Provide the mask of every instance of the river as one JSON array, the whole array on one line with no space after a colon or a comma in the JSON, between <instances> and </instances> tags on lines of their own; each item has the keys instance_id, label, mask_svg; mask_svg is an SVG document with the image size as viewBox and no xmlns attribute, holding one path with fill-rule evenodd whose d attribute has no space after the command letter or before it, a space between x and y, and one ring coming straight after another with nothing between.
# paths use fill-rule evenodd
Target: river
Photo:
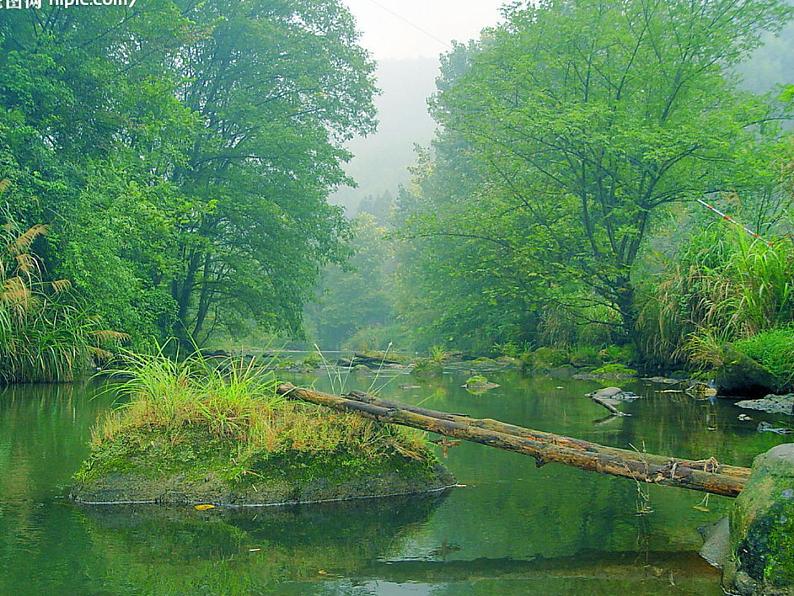
<instances>
[{"instance_id":1,"label":"river","mask_svg":"<svg viewBox=\"0 0 794 596\"><path fill-rule=\"evenodd\" d=\"M603 476L553 464L538 468L531 458L471 443L436 450L462 486L442 495L283 508L195 511L190 508L83 508L66 500L70 478L87 453L91 427L99 415L113 407L114 395L97 384L10 387L0 390L0 594L511 594L721 594L719 574L696 556L701 543L697 528L720 519L731 500L673 488L640 486L629 480ZM727 402L700 401L641 382L623 384L645 397L625 406L631 416L604 420L605 410L582 396L600 385L568 378L524 377L510 370L487 375L501 387L476 396L461 387L469 373L460 371L432 380L401 374L394 377L353 374L346 381L346 390L380 388L383 396L438 409L497 419L614 446L694 458L715 457L722 462L749 466L754 455L785 441L784 437L755 431L758 421L780 422L773 416L752 412L753 421L738 421L741 410ZM289 375L291 381L331 389L329 378Z\"/></svg>"}]
</instances>

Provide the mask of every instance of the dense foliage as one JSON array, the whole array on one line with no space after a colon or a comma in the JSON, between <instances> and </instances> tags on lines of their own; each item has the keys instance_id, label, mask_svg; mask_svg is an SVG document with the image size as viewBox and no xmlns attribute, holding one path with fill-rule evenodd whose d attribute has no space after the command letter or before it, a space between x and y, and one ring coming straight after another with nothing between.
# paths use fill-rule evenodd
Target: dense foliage
<instances>
[{"instance_id":1,"label":"dense foliage","mask_svg":"<svg viewBox=\"0 0 794 596\"><path fill-rule=\"evenodd\" d=\"M699 216L694 200L705 198L727 210L737 196L747 205L741 215L757 232L783 234L785 224L772 231L768 222L787 219L782 170L792 147L777 122L787 117L787 104L742 90L733 71L760 43L762 32L779 30L791 14L784 1L665 2L576 0L507 6L504 24L484 32L479 42L457 48L446 56L432 108L440 127L431 152L419 157L415 184L401 201L406 211L403 235L413 243L404 265L404 315L427 339L477 349L510 339L538 344L633 342L656 343L656 331L638 323L651 283L642 283L660 270L650 257L654 251L686 261L687 250L673 247L670 228L680 229L675 239L685 244L712 215ZM742 313L723 314L757 329L791 319L781 302L782 281L790 273L788 240L767 252L741 241L724 224L714 231L736 255L717 275L734 280L728 293L749 295L764 286L757 304L741 303ZM703 321L686 321L678 333L684 337ZM752 280L763 266L773 278ZM737 268L745 270L745 278L732 279ZM679 337L660 349L675 348L681 341ZM671 301L683 301L683 293L672 292Z\"/></svg>"},{"instance_id":2,"label":"dense foliage","mask_svg":"<svg viewBox=\"0 0 794 596\"><path fill-rule=\"evenodd\" d=\"M352 16L337 0L245 0L241 2L199 3L186 0L156 0L128 8L70 11L51 5L36 11L5 11L0 22L0 177L11 180L10 210L23 225L44 222L50 227L51 250L42 255L50 274L67 277L109 326L133 334L137 343L172 335L202 343L217 329L235 332L255 327L274 330L299 328L303 302L311 292L322 264L340 257L348 228L340 210L325 202L330 191L347 179L340 165L349 157L342 144L355 134L372 130L373 64L359 46Z\"/></svg>"},{"instance_id":3,"label":"dense foliage","mask_svg":"<svg viewBox=\"0 0 794 596\"><path fill-rule=\"evenodd\" d=\"M0 225L0 383L70 381L92 362L108 358L111 354L104 348L117 346L128 339L125 334L102 329L96 317L89 314L71 294L71 283L64 279L45 281L42 263L32 251L32 247L47 231L43 225L36 225L24 230L10 220Z\"/></svg>"}]
</instances>

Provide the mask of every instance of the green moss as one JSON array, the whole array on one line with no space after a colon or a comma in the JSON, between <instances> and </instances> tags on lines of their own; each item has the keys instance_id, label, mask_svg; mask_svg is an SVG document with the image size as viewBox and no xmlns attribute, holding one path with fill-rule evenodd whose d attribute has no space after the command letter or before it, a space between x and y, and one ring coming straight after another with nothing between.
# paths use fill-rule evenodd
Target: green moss
<instances>
[{"instance_id":1,"label":"green moss","mask_svg":"<svg viewBox=\"0 0 794 596\"><path fill-rule=\"evenodd\" d=\"M488 383L488 378L482 375L476 375L469 377L466 381L466 386L470 386L481 385Z\"/></svg>"},{"instance_id":2,"label":"green moss","mask_svg":"<svg viewBox=\"0 0 794 596\"><path fill-rule=\"evenodd\" d=\"M794 388L794 327L784 327L760 333L750 338L738 341L732 344L733 349L757 363L774 378L774 386L769 388L778 391L784 391Z\"/></svg>"},{"instance_id":3,"label":"green moss","mask_svg":"<svg viewBox=\"0 0 794 596\"><path fill-rule=\"evenodd\" d=\"M633 377L638 375L637 371L621 363L608 363L592 371L593 375L600 375L614 377Z\"/></svg>"},{"instance_id":4,"label":"green moss","mask_svg":"<svg viewBox=\"0 0 794 596\"><path fill-rule=\"evenodd\" d=\"M731 568L735 571L745 572L752 580L769 588L794 587L794 445L781 445L757 457L753 464L752 474L745 488L735 501L730 516L730 530L732 554Z\"/></svg>"},{"instance_id":5,"label":"green moss","mask_svg":"<svg viewBox=\"0 0 794 596\"><path fill-rule=\"evenodd\" d=\"M781 502L770 514L777 522L772 527L768 537L768 554L763 573L764 581L768 584L774 586L794 586L794 501L789 501L785 503Z\"/></svg>"},{"instance_id":6,"label":"green moss","mask_svg":"<svg viewBox=\"0 0 794 596\"><path fill-rule=\"evenodd\" d=\"M357 450L341 448L326 452L287 451L275 453L262 449L249 449L233 441L216 439L206 428L194 427L175 433L161 429L139 429L121 434L95 448L75 476L74 498L84 501L136 501L257 503L313 501L418 492L449 486L454 481L429 451L423 450L412 457L386 447L377 458Z\"/></svg>"}]
</instances>

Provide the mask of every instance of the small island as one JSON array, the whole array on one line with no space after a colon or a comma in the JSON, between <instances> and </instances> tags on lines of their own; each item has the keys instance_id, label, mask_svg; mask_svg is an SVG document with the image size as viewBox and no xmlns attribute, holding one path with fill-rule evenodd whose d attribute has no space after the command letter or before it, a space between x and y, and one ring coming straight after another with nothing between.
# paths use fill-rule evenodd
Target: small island
<instances>
[{"instance_id":1,"label":"small island","mask_svg":"<svg viewBox=\"0 0 794 596\"><path fill-rule=\"evenodd\" d=\"M70 496L77 502L91 504L146 503L257 506L306 503L434 492L454 485L454 478L436 459L421 433L294 401L277 394L274 374L250 364L244 366L230 362L210 364L198 355L178 363L163 357L135 357L125 372L130 378L121 384L126 403L98 422L93 432L91 454L76 474Z\"/></svg>"}]
</instances>

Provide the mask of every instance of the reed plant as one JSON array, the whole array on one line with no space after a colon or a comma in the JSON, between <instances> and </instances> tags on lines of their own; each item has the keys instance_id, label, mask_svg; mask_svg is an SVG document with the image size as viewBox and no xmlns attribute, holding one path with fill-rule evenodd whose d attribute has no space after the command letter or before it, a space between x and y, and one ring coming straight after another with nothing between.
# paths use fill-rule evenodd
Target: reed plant
<instances>
[{"instance_id":1,"label":"reed plant","mask_svg":"<svg viewBox=\"0 0 794 596\"><path fill-rule=\"evenodd\" d=\"M723 226L715 225L694 236L691 242L657 276L652 276L641 286L642 294L638 324L638 336L640 347L647 359L663 364L688 361L693 356L702 360L713 346L752 337L761 332L785 326L794 321L794 244L787 238L768 243L760 239L753 239L740 232L726 231Z\"/></svg>"},{"instance_id":2,"label":"reed plant","mask_svg":"<svg viewBox=\"0 0 794 596\"><path fill-rule=\"evenodd\" d=\"M25 229L10 220L0 226L0 383L72 381L79 372L84 370L95 360L106 359L111 356L109 349L127 340L125 334L102 329L97 319L86 314L72 294L69 280L46 280L41 260L32 251L33 244L47 233L47 227L39 224Z\"/></svg>"}]
</instances>

